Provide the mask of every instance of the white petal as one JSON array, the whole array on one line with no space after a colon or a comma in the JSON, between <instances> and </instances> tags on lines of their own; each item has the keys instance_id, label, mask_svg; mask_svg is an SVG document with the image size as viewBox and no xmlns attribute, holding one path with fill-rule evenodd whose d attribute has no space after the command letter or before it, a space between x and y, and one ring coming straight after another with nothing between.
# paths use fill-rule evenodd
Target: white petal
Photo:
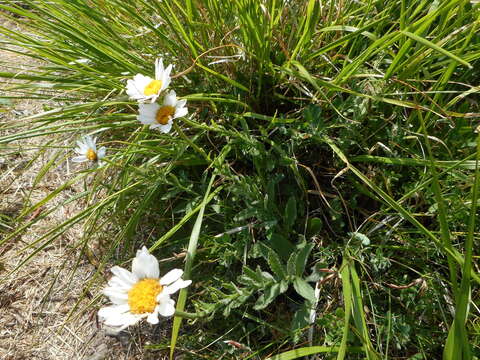
<instances>
[{"instance_id":1,"label":"white petal","mask_svg":"<svg viewBox=\"0 0 480 360\"><path fill-rule=\"evenodd\" d=\"M102 291L103 294L107 296L111 296L111 295L115 296L120 297L126 300L128 297L127 291L123 290L116 286L106 286ZM117 277L113 277L110 281L114 280L118 282L119 280L124 285L126 285L121 279Z\"/></svg>"},{"instance_id":2,"label":"white petal","mask_svg":"<svg viewBox=\"0 0 480 360\"><path fill-rule=\"evenodd\" d=\"M95 151L96 152L95 140L97 139L92 139L92 137L90 136L86 136L85 139L85 143L89 146L87 147Z\"/></svg>"},{"instance_id":3,"label":"white petal","mask_svg":"<svg viewBox=\"0 0 480 360\"><path fill-rule=\"evenodd\" d=\"M163 76L163 80L166 80L170 78L170 74L172 70L173 66L172 64L169 64L165 70L164 69Z\"/></svg>"},{"instance_id":4,"label":"white petal","mask_svg":"<svg viewBox=\"0 0 480 360\"><path fill-rule=\"evenodd\" d=\"M164 80L163 78L162 83L161 91L162 91L166 89L167 89L171 82L171 78L168 76L164 76Z\"/></svg>"},{"instance_id":5,"label":"white petal","mask_svg":"<svg viewBox=\"0 0 480 360\"><path fill-rule=\"evenodd\" d=\"M109 326L119 327L123 328L122 329L134 324L144 317L144 316L135 315L130 313L124 313L122 314L116 314L106 319L104 323Z\"/></svg>"},{"instance_id":6,"label":"white petal","mask_svg":"<svg viewBox=\"0 0 480 360\"><path fill-rule=\"evenodd\" d=\"M127 95L128 95L130 99L136 100L140 98L142 98L145 96L135 87L131 87L133 88L127 88ZM134 86L133 84L132 86Z\"/></svg>"},{"instance_id":7,"label":"white petal","mask_svg":"<svg viewBox=\"0 0 480 360\"><path fill-rule=\"evenodd\" d=\"M113 304L120 305L127 304L127 301L129 300L126 300L123 298L118 297L110 294L109 299Z\"/></svg>"},{"instance_id":8,"label":"white petal","mask_svg":"<svg viewBox=\"0 0 480 360\"><path fill-rule=\"evenodd\" d=\"M157 129L162 126L164 125L158 124L156 121L151 123L149 128L152 129Z\"/></svg>"},{"instance_id":9,"label":"white petal","mask_svg":"<svg viewBox=\"0 0 480 360\"><path fill-rule=\"evenodd\" d=\"M124 282L124 281L117 277L114 277L108 281L108 287L115 290L115 291L127 293L132 287L132 286Z\"/></svg>"},{"instance_id":10,"label":"white petal","mask_svg":"<svg viewBox=\"0 0 480 360\"><path fill-rule=\"evenodd\" d=\"M135 81L130 79L127 81L126 90L127 94L131 97L135 95L138 95L139 92L135 85Z\"/></svg>"},{"instance_id":11,"label":"white petal","mask_svg":"<svg viewBox=\"0 0 480 360\"><path fill-rule=\"evenodd\" d=\"M153 94L155 95L151 95L146 99L150 99L148 100L152 103L155 103L159 96L158 94ZM161 91L160 89L159 94Z\"/></svg>"},{"instance_id":12,"label":"white petal","mask_svg":"<svg viewBox=\"0 0 480 360\"><path fill-rule=\"evenodd\" d=\"M162 76L164 71L163 60L162 58L157 58L155 62L155 79L160 80Z\"/></svg>"},{"instance_id":13,"label":"white petal","mask_svg":"<svg viewBox=\"0 0 480 360\"><path fill-rule=\"evenodd\" d=\"M136 82L136 86L143 95L144 93L145 87L151 83L154 79L146 76L142 78L142 80Z\"/></svg>"},{"instance_id":14,"label":"white petal","mask_svg":"<svg viewBox=\"0 0 480 360\"><path fill-rule=\"evenodd\" d=\"M163 104L166 105L170 106L175 107L177 102L176 99L176 94L174 90L171 90L170 92L165 95L164 102Z\"/></svg>"},{"instance_id":15,"label":"white petal","mask_svg":"<svg viewBox=\"0 0 480 360\"><path fill-rule=\"evenodd\" d=\"M106 154L106 148L104 147L102 147L98 150L97 155L98 159L104 158Z\"/></svg>"},{"instance_id":16,"label":"white petal","mask_svg":"<svg viewBox=\"0 0 480 360\"><path fill-rule=\"evenodd\" d=\"M150 78L152 77L145 76L141 74L137 74L134 78L135 87L141 91L142 94L143 92L143 91L145 87L155 79Z\"/></svg>"},{"instance_id":17,"label":"white petal","mask_svg":"<svg viewBox=\"0 0 480 360\"><path fill-rule=\"evenodd\" d=\"M183 270L179 269L173 269L163 276L160 280L160 284L163 285L167 285L172 283L179 279L183 274Z\"/></svg>"},{"instance_id":18,"label":"white petal","mask_svg":"<svg viewBox=\"0 0 480 360\"><path fill-rule=\"evenodd\" d=\"M172 127L173 122L171 120L165 125L159 124L158 129L159 127L159 129L162 133L166 133L170 132L170 131Z\"/></svg>"},{"instance_id":19,"label":"white petal","mask_svg":"<svg viewBox=\"0 0 480 360\"><path fill-rule=\"evenodd\" d=\"M137 116L137 120L141 122L142 124L147 125L154 123L155 123L155 119L149 117L141 116Z\"/></svg>"},{"instance_id":20,"label":"white petal","mask_svg":"<svg viewBox=\"0 0 480 360\"><path fill-rule=\"evenodd\" d=\"M145 78L145 76L139 73L135 75L133 79L133 82L137 83L138 82L142 82Z\"/></svg>"},{"instance_id":21,"label":"white petal","mask_svg":"<svg viewBox=\"0 0 480 360\"><path fill-rule=\"evenodd\" d=\"M149 314L147 318L147 322L151 323L152 324L158 324L159 320L158 315L159 306L157 306L154 311L154 312Z\"/></svg>"},{"instance_id":22,"label":"white petal","mask_svg":"<svg viewBox=\"0 0 480 360\"><path fill-rule=\"evenodd\" d=\"M162 291L164 293L169 295L174 293L178 291L178 290L186 287L190 285L191 284L191 280L185 280L179 279L170 285L164 287Z\"/></svg>"},{"instance_id":23,"label":"white petal","mask_svg":"<svg viewBox=\"0 0 480 360\"><path fill-rule=\"evenodd\" d=\"M165 317L167 317L172 316L175 312L175 302L171 299L168 298L161 302L160 303L158 306L158 310L159 314Z\"/></svg>"},{"instance_id":24,"label":"white petal","mask_svg":"<svg viewBox=\"0 0 480 360\"><path fill-rule=\"evenodd\" d=\"M147 117L153 119L154 119L156 118L156 114L159 108L159 106L153 106L153 107L145 109L141 109L139 112L139 116L142 117ZM153 104L142 104L145 105L158 105L155 103Z\"/></svg>"},{"instance_id":25,"label":"white petal","mask_svg":"<svg viewBox=\"0 0 480 360\"><path fill-rule=\"evenodd\" d=\"M141 74L138 74L134 76L133 80L127 80L127 89L126 91L130 98L136 100L143 101L151 98L144 94L145 87L154 79L148 77Z\"/></svg>"},{"instance_id":26,"label":"white petal","mask_svg":"<svg viewBox=\"0 0 480 360\"><path fill-rule=\"evenodd\" d=\"M156 118L155 115L150 114L146 114L142 113L138 115L137 114L137 119L141 120L150 121L155 121Z\"/></svg>"},{"instance_id":27,"label":"white petal","mask_svg":"<svg viewBox=\"0 0 480 360\"><path fill-rule=\"evenodd\" d=\"M155 113L145 112L141 112L137 117L137 119L148 119L155 120L156 116L156 114Z\"/></svg>"},{"instance_id":28,"label":"white petal","mask_svg":"<svg viewBox=\"0 0 480 360\"><path fill-rule=\"evenodd\" d=\"M87 146L84 142L80 141L77 141L78 149L83 152L87 150L88 148L88 144Z\"/></svg>"},{"instance_id":29,"label":"white petal","mask_svg":"<svg viewBox=\"0 0 480 360\"><path fill-rule=\"evenodd\" d=\"M117 314L121 314L129 311L129 305L127 304L123 304L121 305L113 305L105 307L102 307L98 312L98 316L102 318L108 318Z\"/></svg>"},{"instance_id":30,"label":"white petal","mask_svg":"<svg viewBox=\"0 0 480 360\"><path fill-rule=\"evenodd\" d=\"M159 265L157 260L154 256L150 254L145 246L142 249L137 251L137 254L132 263L132 271L139 279L146 278L159 278Z\"/></svg>"},{"instance_id":31,"label":"white petal","mask_svg":"<svg viewBox=\"0 0 480 360\"><path fill-rule=\"evenodd\" d=\"M181 99L183 100L178 100L177 103L177 108L181 108L185 106L187 102L187 100L185 99Z\"/></svg>"},{"instance_id":32,"label":"white petal","mask_svg":"<svg viewBox=\"0 0 480 360\"><path fill-rule=\"evenodd\" d=\"M138 281L138 279L134 274L127 270L119 266L115 266L111 268L111 272L115 275L123 280L128 284L132 286Z\"/></svg>"},{"instance_id":33,"label":"white petal","mask_svg":"<svg viewBox=\"0 0 480 360\"><path fill-rule=\"evenodd\" d=\"M128 299L128 293L119 288L107 287L102 291L104 295L108 296L111 301L115 304L123 304L127 303Z\"/></svg>"},{"instance_id":34,"label":"white petal","mask_svg":"<svg viewBox=\"0 0 480 360\"><path fill-rule=\"evenodd\" d=\"M188 109L185 107L181 107L183 108L177 108L174 115L174 118L177 118L182 117L188 114Z\"/></svg>"},{"instance_id":35,"label":"white petal","mask_svg":"<svg viewBox=\"0 0 480 360\"><path fill-rule=\"evenodd\" d=\"M156 103L151 104L149 103L143 103L139 104L139 113L145 113L152 114L156 114L156 113L160 107L160 105Z\"/></svg>"},{"instance_id":36,"label":"white petal","mask_svg":"<svg viewBox=\"0 0 480 360\"><path fill-rule=\"evenodd\" d=\"M84 162L89 160L83 155L79 156L78 156L71 159L74 162Z\"/></svg>"},{"instance_id":37,"label":"white petal","mask_svg":"<svg viewBox=\"0 0 480 360\"><path fill-rule=\"evenodd\" d=\"M144 100L144 95L141 94L137 92L137 93L132 94L128 94L130 99L139 101L139 102Z\"/></svg>"}]
</instances>

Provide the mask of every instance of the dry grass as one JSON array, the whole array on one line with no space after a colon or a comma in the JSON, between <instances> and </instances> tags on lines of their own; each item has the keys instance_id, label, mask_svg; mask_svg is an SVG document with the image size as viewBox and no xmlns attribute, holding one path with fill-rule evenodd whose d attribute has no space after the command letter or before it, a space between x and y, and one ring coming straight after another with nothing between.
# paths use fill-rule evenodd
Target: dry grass
<instances>
[{"instance_id":1,"label":"dry grass","mask_svg":"<svg viewBox=\"0 0 480 360\"><path fill-rule=\"evenodd\" d=\"M85 259L81 258L75 271L71 271L76 265L75 249L71 246L82 236L82 227L78 225L70 229L44 249L27 264L9 276L22 258L32 250L21 251L51 228L81 210L83 203L77 202L64 206L60 206L53 212L40 220L26 233L4 244L0 251L0 359L6 360L35 359L86 359L90 360L113 359L146 359L151 358L141 350L146 342L165 335L159 326L153 330L148 326L132 329L137 332L110 338L97 322L95 308L75 312L74 317L67 316L77 303L82 310L95 294L89 293L84 294L84 285L97 269ZM37 156L45 143L46 138L34 138L11 144L0 150L0 213L11 218L18 216L25 203L34 203L62 184L73 172L68 161L49 171L37 185L33 187L35 177L44 164L50 160L53 150L47 150ZM25 99L16 101L0 109L0 134L5 135L7 130L1 130L5 124L22 123L23 117L40 112L45 102ZM0 71L6 71L12 63L28 72L28 66L32 66L32 60L24 56L0 50ZM54 203L49 203L47 207L54 207L82 189L71 187L58 196ZM0 89L4 93L14 82L4 82ZM152 358L160 359L159 353L151 353ZM8 26L15 27L14 23L3 23Z\"/></svg>"}]
</instances>

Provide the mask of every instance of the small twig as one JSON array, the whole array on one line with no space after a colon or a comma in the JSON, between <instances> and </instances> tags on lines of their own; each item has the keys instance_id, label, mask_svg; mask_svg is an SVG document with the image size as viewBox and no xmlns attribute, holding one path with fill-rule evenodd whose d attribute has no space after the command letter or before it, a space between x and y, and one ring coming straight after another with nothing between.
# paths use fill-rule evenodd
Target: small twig
<instances>
[{"instance_id":1,"label":"small twig","mask_svg":"<svg viewBox=\"0 0 480 360\"><path fill-rule=\"evenodd\" d=\"M423 282L424 280L421 278L417 278L419 279L416 279L410 283L406 285L398 285L387 283L385 284L389 287L395 289L405 289L410 288L419 284Z\"/></svg>"}]
</instances>

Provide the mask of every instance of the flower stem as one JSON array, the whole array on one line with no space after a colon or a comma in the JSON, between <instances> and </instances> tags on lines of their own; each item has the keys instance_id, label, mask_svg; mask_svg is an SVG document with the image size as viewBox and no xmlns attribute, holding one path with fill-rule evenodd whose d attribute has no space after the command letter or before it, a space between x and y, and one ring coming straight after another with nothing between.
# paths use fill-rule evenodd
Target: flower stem
<instances>
[{"instance_id":1,"label":"flower stem","mask_svg":"<svg viewBox=\"0 0 480 360\"><path fill-rule=\"evenodd\" d=\"M195 144L189 137L188 138L178 124L174 121L173 124L174 129L175 129L180 136L181 137L195 150L201 154L207 161L211 162L210 158L206 152Z\"/></svg>"},{"instance_id":2,"label":"flower stem","mask_svg":"<svg viewBox=\"0 0 480 360\"><path fill-rule=\"evenodd\" d=\"M196 319L204 317L209 314L208 313L203 311L204 312L194 313L190 313L177 310L176 309L174 316L176 316L189 319Z\"/></svg>"}]
</instances>

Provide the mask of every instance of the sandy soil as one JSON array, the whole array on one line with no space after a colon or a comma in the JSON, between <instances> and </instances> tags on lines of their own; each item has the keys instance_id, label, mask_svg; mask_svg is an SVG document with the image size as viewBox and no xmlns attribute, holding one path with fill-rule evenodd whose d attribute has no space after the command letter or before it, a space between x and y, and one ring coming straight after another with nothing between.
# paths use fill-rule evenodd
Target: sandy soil
<instances>
[{"instance_id":1,"label":"sandy soil","mask_svg":"<svg viewBox=\"0 0 480 360\"><path fill-rule=\"evenodd\" d=\"M80 258L75 271L71 271L76 265L78 251L71 246L82 236L82 227L78 225L67 231L37 254L28 264L11 273L25 256L31 253L32 249L25 250L26 246L38 239L50 229L82 209L83 203L75 202L68 205L60 205L67 199L82 189L74 186L64 191L52 202L22 219L38 216L39 221L27 231L0 245L0 360L40 359L44 360L79 359L97 360L108 359L163 359L161 354L153 352L146 353L141 350L147 341L153 341L161 335L161 327L154 328L135 327L131 332L116 337L108 336L97 322L96 313L99 304L84 309L98 293L100 287L84 292L85 285L97 269L85 258ZM0 224L3 218L15 219L21 212L25 203L31 205L62 184L75 173L75 167L67 161L59 164L45 175L38 184L34 185L35 179L43 165L50 160L54 150L40 151L48 138L33 138L7 144L0 144ZM0 103L0 137L19 130L5 128L14 124L25 125L24 117L41 112L47 102L19 98L8 104ZM21 69L15 71L27 71L33 64L31 59L5 50L0 50L0 71L11 71L11 65ZM8 94L16 80L1 81L0 96ZM10 234L19 223L7 223L11 228L0 227L0 241ZM0 19L0 23L12 29L16 29L16 24ZM75 304L79 309L72 317L68 316ZM58 204L58 208L46 216L41 215ZM69 140L64 139L59 145L69 145Z\"/></svg>"}]
</instances>

